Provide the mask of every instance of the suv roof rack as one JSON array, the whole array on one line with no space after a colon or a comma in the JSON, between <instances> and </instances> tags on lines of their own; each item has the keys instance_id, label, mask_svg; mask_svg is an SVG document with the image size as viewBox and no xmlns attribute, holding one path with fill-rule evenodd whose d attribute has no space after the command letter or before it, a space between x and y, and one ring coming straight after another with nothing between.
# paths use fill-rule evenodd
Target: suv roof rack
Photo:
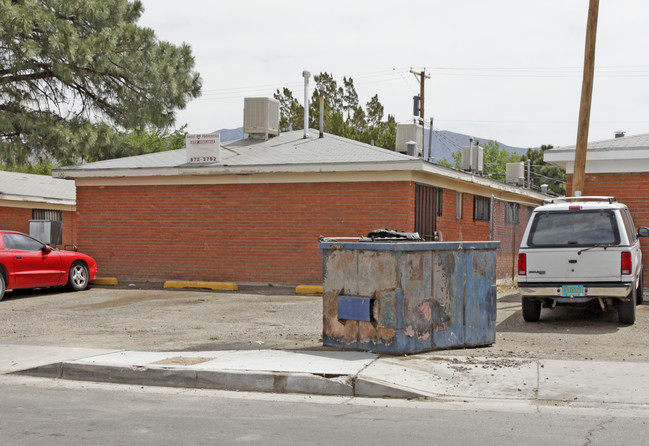
<instances>
[{"instance_id":1,"label":"suv roof rack","mask_svg":"<svg viewBox=\"0 0 649 446\"><path fill-rule=\"evenodd\" d=\"M617 198L612 196L576 196L574 197L560 197L548 199L545 199L544 202L551 203L557 203L571 201L607 201L611 204L617 202Z\"/></svg>"}]
</instances>

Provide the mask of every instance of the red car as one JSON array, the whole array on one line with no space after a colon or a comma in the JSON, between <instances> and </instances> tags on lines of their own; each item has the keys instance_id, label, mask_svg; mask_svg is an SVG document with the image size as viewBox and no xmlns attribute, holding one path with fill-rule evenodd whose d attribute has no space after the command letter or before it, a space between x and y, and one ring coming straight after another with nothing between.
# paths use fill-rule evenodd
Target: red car
<instances>
[{"instance_id":1,"label":"red car","mask_svg":"<svg viewBox=\"0 0 649 446\"><path fill-rule=\"evenodd\" d=\"M0 231L0 299L2 299L6 289L15 289L66 286L71 289L77 291L86 289L91 281L96 278L97 264L91 257L74 251L64 251L53 248L25 234L13 231Z\"/></svg>"}]
</instances>

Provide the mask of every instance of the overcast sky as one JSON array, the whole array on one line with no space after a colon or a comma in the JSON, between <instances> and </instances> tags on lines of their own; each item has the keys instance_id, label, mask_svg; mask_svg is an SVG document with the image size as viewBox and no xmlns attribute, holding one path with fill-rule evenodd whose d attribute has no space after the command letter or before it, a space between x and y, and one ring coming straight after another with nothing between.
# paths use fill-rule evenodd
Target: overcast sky
<instances>
[{"instance_id":1,"label":"overcast sky","mask_svg":"<svg viewBox=\"0 0 649 446\"><path fill-rule=\"evenodd\" d=\"M424 1L352 0L309 1L305 0L143 0L145 10L139 24L153 28L160 40L191 45L203 83L203 95L177 114L177 125L187 124L190 134L242 126L243 97L272 96L276 89L290 87L301 103L304 96L302 71L308 69L314 74L329 72L341 83L343 76L352 76L362 105L377 93L386 110L402 123L411 120L413 96L419 93L419 83L409 69L431 74L425 85L425 119L434 118L434 129L455 131L520 147L575 145L582 82L588 0L428 0ZM589 141L613 138L616 129L631 135L649 132L649 2L645 0L600 0L597 35L596 64Z\"/></svg>"}]
</instances>

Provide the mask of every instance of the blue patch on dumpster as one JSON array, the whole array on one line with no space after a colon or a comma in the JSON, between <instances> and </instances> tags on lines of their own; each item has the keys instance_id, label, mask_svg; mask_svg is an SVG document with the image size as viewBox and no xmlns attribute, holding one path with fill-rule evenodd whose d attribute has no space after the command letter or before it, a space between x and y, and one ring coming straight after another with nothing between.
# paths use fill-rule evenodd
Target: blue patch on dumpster
<instances>
[{"instance_id":1,"label":"blue patch on dumpster","mask_svg":"<svg viewBox=\"0 0 649 446\"><path fill-rule=\"evenodd\" d=\"M387 328L391 329L402 328L402 321L403 315L399 313L403 299L402 293L399 295L396 290L389 290L376 293L377 294L379 309L378 321L378 326L382 328Z\"/></svg>"},{"instance_id":2,"label":"blue patch on dumpster","mask_svg":"<svg viewBox=\"0 0 649 446\"><path fill-rule=\"evenodd\" d=\"M371 310L371 299L364 297L339 295L337 299L337 313L338 319L345 319L350 320L365 321L369 322L371 319L370 308Z\"/></svg>"}]
</instances>

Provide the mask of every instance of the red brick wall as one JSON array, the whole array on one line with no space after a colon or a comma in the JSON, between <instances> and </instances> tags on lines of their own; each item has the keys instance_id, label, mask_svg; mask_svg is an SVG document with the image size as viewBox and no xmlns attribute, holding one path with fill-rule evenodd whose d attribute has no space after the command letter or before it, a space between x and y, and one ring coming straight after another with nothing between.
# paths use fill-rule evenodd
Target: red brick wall
<instances>
[{"instance_id":1,"label":"red brick wall","mask_svg":"<svg viewBox=\"0 0 649 446\"><path fill-rule=\"evenodd\" d=\"M318 246L318 236L361 236L372 230L383 227L408 231L414 230L414 182L377 182L373 183L326 183L148 186L77 186L77 232L79 249L98 260L100 275L127 278L210 280L245 282L320 283L322 279L322 253Z\"/></svg>"},{"instance_id":2,"label":"red brick wall","mask_svg":"<svg viewBox=\"0 0 649 446\"><path fill-rule=\"evenodd\" d=\"M585 178L583 195L598 196L612 196L616 197L618 201L627 205L633 217L636 227L641 226L645 226L649 227L649 172L633 172L629 173L608 173L586 174ZM645 238L641 238L641 244L643 253L644 271L644 276L649 278L649 240ZM570 173L567 177L567 190L571 192L572 188L573 175Z\"/></svg>"},{"instance_id":3,"label":"red brick wall","mask_svg":"<svg viewBox=\"0 0 649 446\"><path fill-rule=\"evenodd\" d=\"M66 245L72 245L76 244L76 213L69 211L62 211L63 223L63 228L62 243L64 245L59 247L62 248Z\"/></svg>"},{"instance_id":4,"label":"red brick wall","mask_svg":"<svg viewBox=\"0 0 649 446\"><path fill-rule=\"evenodd\" d=\"M0 228L6 230L11 230L25 233L29 233L29 220L32 219L32 209L28 208L23 208L1 207L0 210Z\"/></svg>"},{"instance_id":5,"label":"red brick wall","mask_svg":"<svg viewBox=\"0 0 649 446\"><path fill-rule=\"evenodd\" d=\"M438 217L437 224L437 229L442 232L443 241L484 241L489 240L489 221L475 221L473 215L474 195L467 193L462 194L463 207L461 220L456 218L456 212L457 194L455 190L443 189L443 207L442 216Z\"/></svg>"},{"instance_id":6,"label":"red brick wall","mask_svg":"<svg viewBox=\"0 0 649 446\"><path fill-rule=\"evenodd\" d=\"M0 229L17 231L29 234L29 220L32 219L32 208L24 208L0 207ZM74 244L76 239L75 228L75 216L73 212L69 211L62 211L63 223L63 234L62 241L63 245L69 245ZM48 209L47 204L37 206L40 209Z\"/></svg>"},{"instance_id":7,"label":"red brick wall","mask_svg":"<svg viewBox=\"0 0 649 446\"><path fill-rule=\"evenodd\" d=\"M490 221L475 221L473 213L474 201L474 194L462 193L462 219L456 219L457 192L452 190L444 189L443 200L443 211L437 222L437 229L442 232L444 241L486 241L490 239ZM519 225L506 225L505 214L505 202L496 199L494 203L493 228L493 240L501 242L501 247L497 251L496 275L498 279L515 279L516 273L515 269L518 250L529 216L529 208L525 206L520 206L519 219Z\"/></svg>"},{"instance_id":8,"label":"red brick wall","mask_svg":"<svg viewBox=\"0 0 649 446\"><path fill-rule=\"evenodd\" d=\"M508 279L515 280L517 277L517 263L518 253L524 232L527 226L533 207L529 206L520 205L519 210L519 217L518 224L508 224L506 220L506 207L507 203L499 200L495 200L494 207L493 239L501 242L501 246L497 251L497 277L503 279Z\"/></svg>"}]
</instances>

